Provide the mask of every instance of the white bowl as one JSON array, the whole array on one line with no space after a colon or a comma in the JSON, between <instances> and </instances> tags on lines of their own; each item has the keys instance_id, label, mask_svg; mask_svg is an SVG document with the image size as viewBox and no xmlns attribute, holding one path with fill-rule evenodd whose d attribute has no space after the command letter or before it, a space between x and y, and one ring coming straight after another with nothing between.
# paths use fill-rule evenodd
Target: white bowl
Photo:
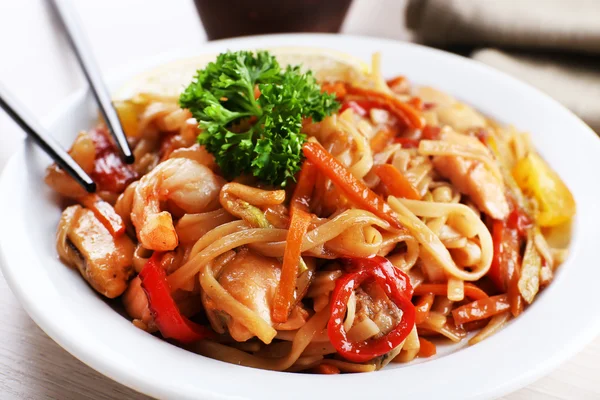
<instances>
[{"instance_id":1,"label":"white bowl","mask_svg":"<svg viewBox=\"0 0 600 400\"><path fill-rule=\"evenodd\" d=\"M55 229L61 212L55 197L43 183L43 170L50 160L27 141L7 165L0 181L0 248L3 257L3 273L11 288L29 314L46 333L73 355L98 371L127 386L155 397L230 399L385 398L391 396L409 398L479 399L502 395L536 379L578 351L600 331L600 314L597 310L597 287L600 277L596 252L600 235L600 208L596 204L600 194L595 175L600 169L600 141L584 123L552 99L529 86L483 65L464 58L424 47L382 39L333 35L276 35L211 42L202 48L176 55L164 56L110 82L115 89L130 77L151 66L183 56L220 52L228 49L303 46L329 48L353 54L367 60L375 50L383 53L383 71L386 76L405 75L413 82L433 86L450 93L496 119L530 132L541 154L568 184L576 199L578 207L570 257L560 268L554 281L521 316L499 333L477 345L454 352L444 349L440 355L425 362L403 365L391 365L382 371L367 374L330 376L274 372L231 365L185 351L136 328L95 293L77 273L58 262L54 245ZM79 130L89 128L98 114L89 92L74 95L58 107L45 124L64 146L69 146Z\"/></svg>"}]
</instances>

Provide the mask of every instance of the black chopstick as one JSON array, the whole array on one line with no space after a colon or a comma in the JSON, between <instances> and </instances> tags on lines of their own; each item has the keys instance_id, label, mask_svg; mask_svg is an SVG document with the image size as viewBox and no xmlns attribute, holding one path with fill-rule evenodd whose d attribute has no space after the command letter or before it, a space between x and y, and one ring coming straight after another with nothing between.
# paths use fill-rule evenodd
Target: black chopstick
<instances>
[{"instance_id":1,"label":"black chopstick","mask_svg":"<svg viewBox=\"0 0 600 400\"><path fill-rule=\"evenodd\" d=\"M102 77L93 57L89 46L86 41L82 32L76 15L69 0L53 0L53 2L67 33L67 36L90 86L108 128L121 152L126 163L130 164L134 162L134 156L129 146L118 116L116 111L112 103L110 95L106 87L103 82Z\"/></svg>"},{"instance_id":2,"label":"black chopstick","mask_svg":"<svg viewBox=\"0 0 600 400\"><path fill-rule=\"evenodd\" d=\"M28 135L32 139L65 171L79 183L87 192L92 193L96 191L96 185L90 177L50 135L45 130L9 92L0 85L0 106Z\"/></svg>"}]
</instances>

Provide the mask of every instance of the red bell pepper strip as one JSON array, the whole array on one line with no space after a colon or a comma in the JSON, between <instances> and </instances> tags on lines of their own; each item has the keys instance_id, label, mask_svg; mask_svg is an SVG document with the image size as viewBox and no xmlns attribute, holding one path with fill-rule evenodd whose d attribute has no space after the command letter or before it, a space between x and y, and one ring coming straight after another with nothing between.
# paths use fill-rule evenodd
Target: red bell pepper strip
<instances>
[{"instance_id":1,"label":"red bell pepper strip","mask_svg":"<svg viewBox=\"0 0 600 400\"><path fill-rule=\"evenodd\" d=\"M364 362L385 354L398 346L409 334L415 324L415 306L411 303L412 289L410 281L407 275L395 267L384 257L377 256L372 258L349 259L349 272L338 279L331 298L331 314L327 329L330 341L340 355L351 362ZM351 342L343 325L347 309L347 304L352 292L368 279L372 279L381 286L390 300L403 312L401 321L388 333L377 339L369 339L358 342Z\"/></svg>"},{"instance_id":2,"label":"red bell pepper strip","mask_svg":"<svg viewBox=\"0 0 600 400\"><path fill-rule=\"evenodd\" d=\"M121 193L132 182L138 179L138 175L131 165L125 164L119 155L116 147L109 138L109 134L105 127L99 127L88 132L90 137L94 143L95 149L95 154L94 169L89 176L98 184L98 190L109 191L115 193Z\"/></svg>"},{"instance_id":3,"label":"red bell pepper strip","mask_svg":"<svg viewBox=\"0 0 600 400\"><path fill-rule=\"evenodd\" d=\"M298 266L300 262L302 241L307 231L312 218L309 209L309 205L310 197L313 191L316 179L316 169L310 161L305 161L300 173L296 187L293 194L290 207L291 221L287 236L280 281L276 291L273 304L272 317L273 321L280 323L286 322L295 301L295 290L298 272Z\"/></svg>"},{"instance_id":4,"label":"red bell pepper strip","mask_svg":"<svg viewBox=\"0 0 600 400\"><path fill-rule=\"evenodd\" d=\"M509 194L508 198L511 208L511 212L505 221L498 220L494 220L492 224L492 235L494 246L494 255L488 275L500 291L508 294L509 303L511 304L511 312L514 317L518 316L524 308L523 299L518 288L518 282L520 277L521 257L521 246L522 240L527 236L527 232L532 225L531 219L523 212L519 208L513 199Z\"/></svg>"},{"instance_id":5,"label":"red bell pepper strip","mask_svg":"<svg viewBox=\"0 0 600 400\"><path fill-rule=\"evenodd\" d=\"M523 307L522 299L518 287L518 282L520 274L520 266L521 262L520 249L520 238L517 229L511 229L505 221L499 221L497 220L493 222L492 231L492 235L494 246L494 254L488 275L500 291L508 294L509 301L511 305L511 312L515 317L522 311Z\"/></svg>"},{"instance_id":6,"label":"red bell pepper strip","mask_svg":"<svg viewBox=\"0 0 600 400\"><path fill-rule=\"evenodd\" d=\"M303 151L305 157L315 165L317 169L333 182L348 198L352 202L358 206L371 212L388 222L395 228L404 230L405 228L400 222L396 214L385 201L382 197L378 195L370 189L360 180L353 176L351 172L328 152L318 143L309 141L304 144Z\"/></svg>"},{"instance_id":7,"label":"red bell pepper strip","mask_svg":"<svg viewBox=\"0 0 600 400\"><path fill-rule=\"evenodd\" d=\"M182 343L189 343L213 337L214 333L207 327L194 323L181 314L176 304L171 295L171 291L167 281L165 272L158 263L162 254L159 252L155 252L147 262L139 275L141 281L141 285L147 295L149 308L154 318L155 323L164 338L169 338L174 339Z\"/></svg>"},{"instance_id":8,"label":"red bell pepper strip","mask_svg":"<svg viewBox=\"0 0 600 400\"><path fill-rule=\"evenodd\" d=\"M532 219L526 214L519 209L515 202L511 200L512 204L512 210L507 219L506 224L509 228L517 230L517 231L521 238L526 238L529 230L533 225Z\"/></svg>"}]
</instances>

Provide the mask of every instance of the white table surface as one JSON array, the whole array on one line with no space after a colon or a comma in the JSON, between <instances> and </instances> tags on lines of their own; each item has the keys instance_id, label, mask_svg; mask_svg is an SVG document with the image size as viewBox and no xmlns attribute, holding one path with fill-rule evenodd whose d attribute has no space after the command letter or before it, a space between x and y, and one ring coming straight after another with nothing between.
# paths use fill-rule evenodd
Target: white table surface
<instances>
[{"instance_id":1,"label":"white table surface","mask_svg":"<svg viewBox=\"0 0 600 400\"><path fill-rule=\"evenodd\" d=\"M77 360L57 345L38 328L24 311L8 288L4 279L0 279L0 399L79 399L146 398L110 380ZM83 85L82 76L55 21L50 14L46 0L0 0L0 82L10 90L39 117L49 112L56 103ZM106 74L151 55L180 48L201 47L206 38L191 0L77 0L76 6L102 71ZM581 352L549 375L523 389L505 397L506 400L539 399L600 399L600 337ZM402 28L404 0L355 0L343 28L344 32L408 40L411 36ZM0 110L0 170L23 137L22 133Z\"/></svg>"}]
</instances>

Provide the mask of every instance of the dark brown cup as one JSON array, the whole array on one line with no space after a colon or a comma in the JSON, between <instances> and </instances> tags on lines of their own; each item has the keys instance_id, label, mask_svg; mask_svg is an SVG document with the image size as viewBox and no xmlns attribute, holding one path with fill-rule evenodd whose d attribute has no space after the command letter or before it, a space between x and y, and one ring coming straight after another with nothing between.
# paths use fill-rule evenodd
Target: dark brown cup
<instances>
[{"instance_id":1,"label":"dark brown cup","mask_svg":"<svg viewBox=\"0 0 600 400\"><path fill-rule=\"evenodd\" d=\"M196 7L209 40L240 36L273 33L298 32L325 32L334 33L339 31L352 0L195 0Z\"/></svg>"}]
</instances>

